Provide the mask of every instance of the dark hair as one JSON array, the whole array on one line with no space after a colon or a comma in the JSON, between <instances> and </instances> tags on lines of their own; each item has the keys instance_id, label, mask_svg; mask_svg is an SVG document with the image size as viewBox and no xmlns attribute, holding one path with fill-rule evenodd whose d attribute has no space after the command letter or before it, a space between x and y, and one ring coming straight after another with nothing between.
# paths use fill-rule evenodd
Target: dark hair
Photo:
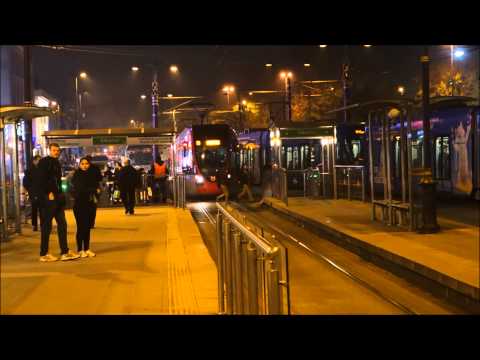
<instances>
[{"instance_id":1,"label":"dark hair","mask_svg":"<svg viewBox=\"0 0 480 360\"><path fill-rule=\"evenodd\" d=\"M48 147L49 147L50 150L53 146L54 147L60 148L60 147L58 143L50 143Z\"/></svg>"},{"instance_id":2,"label":"dark hair","mask_svg":"<svg viewBox=\"0 0 480 360\"><path fill-rule=\"evenodd\" d=\"M90 164L91 164L90 159L89 160L88 156L87 156L80 158L79 163L79 164L84 160L85 160Z\"/></svg>"},{"instance_id":3,"label":"dark hair","mask_svg":"<svg viewBox=\"0 0 480 360\"><path fill-rule=\"evenodd\" d=\"M36 155L33 157L33 161L38 160L42 158L40 155Z\"/></svg>"}]
</instances>

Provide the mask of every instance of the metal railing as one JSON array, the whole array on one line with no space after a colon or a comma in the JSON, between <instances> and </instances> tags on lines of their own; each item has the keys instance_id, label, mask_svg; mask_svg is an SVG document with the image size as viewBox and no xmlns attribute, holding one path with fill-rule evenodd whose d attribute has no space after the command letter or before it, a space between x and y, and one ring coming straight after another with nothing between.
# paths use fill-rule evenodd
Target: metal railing
<instances>
[{"instance_id":1,"label":"metal railing","mask_svg":"<svg viewBox=\"0 0 480 360\"><path fill-rule=\"evenodd\" d=\"M288 265L287 250L279 244L272 244L262 237L257 235L237 220L221 205L217 203L218 212L216 224L217 236L218 295L219 303L219 314L263 314L268 315L289 313L288 278Z\"/></svg>"},{"instance_id":2,"label":"metal railing","mask_svg":"<svg viewBox=\"0 0 480 360\"><path fill-rule=\"evenodd\" d=\"M284 202L288 207L288 184L287 173L286 169L282 168L276 168L272 170L272 196Z\"/></svg>"},{"instance_id":3,"label":"metal railing","mask_svg":"<svg viewBox=\"0 0 480 360\"><path fill-rule=\"evenodd\" d=\"M186 188L185 175L183 174L178 174L174 176L172 184L173 186L173 203L174 207L185 209L186 205Z\"/></svg>"},{"instance_id":4,"label":"metal railing","mask_svg":"<svg viewBox=\"0 0 480 360\"><path fill-rule=\"evenodd\" d=\"M346 198L349 200L356 199L364 201L366 197L365 190L365 167L360 165L335 165L334 169L336 177L336 181L334 183L334 199L342 198Z\"/></svg>"}]
</instances>

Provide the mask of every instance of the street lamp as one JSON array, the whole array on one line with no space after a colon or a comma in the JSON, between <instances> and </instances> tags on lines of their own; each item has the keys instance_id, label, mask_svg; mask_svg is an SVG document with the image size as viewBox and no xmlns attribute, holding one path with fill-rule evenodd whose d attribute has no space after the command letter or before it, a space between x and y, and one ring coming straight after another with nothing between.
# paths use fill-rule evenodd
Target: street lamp
<instances>
[{"instance_id":1,"label":"street lamp","mask_svg":"<svg viewBox=\"0 0 480 360\"><path fill-rule=\"evenodd\" d=\"M326 45L319 45L320 48L325 48L328 46Z\"/></svg>"},{"instance_id":2,"label":"street lamp","mask_svg":"<svg viewBox=\"0 0 480 360\"><path fill-rule=\"evenodd\" d=\"M293 76L292 72L288 71L282 71L280 74L280 78L284 80L285 88L285 112L286 118L288 122L291 122L291 79Z\"/></svg>"},{"instance_id":3,"label":"street lamp","mask_svg":"<svg viewBox=\"0 0 480 360\"><path fill-rule=\"evenodd\" d=\"M227 102L229 106L230 104L230 94L233 94L235 90L234 86L229 85L225 85L227 86L224 86L223 91L224 95L228 96L227 97Z\"/></svg>"},{"instance_id":4,"label":"street lamp","mask_svg":"<svg viewBox=\"0 0 480 360\"><path fill-rule=\"evenodd\" d=\"M403 96L405 92L405 88L402 86L398 86L397 90L400 95Z\"/></svg>"},{"instance_id":5,"label":"street lamp","mask_svg":"<svg viewBox=\"0 0 480 360\"><path fill-rule=\"evenodd\" d=\"M147 99L146 98L146 95L143 94L139 97L143 100Z\"/></svg>"},{"instance_id":6,"label":"street lamp","mask_svg":"<svg viewBox=\"0 0 480 360\"><path fill-rule=\"evenodd\" d=\"M133 72L138 72L139 71L139 67L135 66L132 66L131 69Z\"/></svg>"},{"instance_id":7,"label":"street lamp","mask_svg":"<svg viewBox=\"0 0 480 360\"><path fill-rule=\"evenodd\" d=\"M171 65L170 68L170 72L173 74L177 74L179 70L177 66L175 65Z\"/></svg>"},{"instance_id":8,"label":"street lamp","mask_svg":"<svg viewBox=\"0 0 480 360\"><path fill-rule=\"evenodd\" d=\"M87 76L86 72L82 72L76 76L75 77L75 111L76 127L77 131L79 129L79 125L78 114L80 109L79 108L79 102L78 83L78 77L82 78L80 79L85 79L88 77Z\"/></svg>"}]
</instances>

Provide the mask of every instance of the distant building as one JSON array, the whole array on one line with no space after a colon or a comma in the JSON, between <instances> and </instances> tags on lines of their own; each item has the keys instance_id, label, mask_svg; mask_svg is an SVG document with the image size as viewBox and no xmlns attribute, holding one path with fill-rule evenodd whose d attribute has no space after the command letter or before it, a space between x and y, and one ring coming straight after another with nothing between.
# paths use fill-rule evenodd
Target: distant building
<instances>
[{"instance_id":1,"label":"distant building","mask_svg":"<svg viewBox=\"0 0 480 360\"><path fill-rule=\"evenodd\" d=\"M46 155L47 145L45 139L42 135L44 131L54 130L59 128L58 122L56 118L48 117L37 117L32 120L32 132L33 150L34 154L38 154L42 156ZM41 107L53 107L52 103L53 104L58 104L58 101L42 89L34 90L34 105Z\"/></svg>"}]
</instances>

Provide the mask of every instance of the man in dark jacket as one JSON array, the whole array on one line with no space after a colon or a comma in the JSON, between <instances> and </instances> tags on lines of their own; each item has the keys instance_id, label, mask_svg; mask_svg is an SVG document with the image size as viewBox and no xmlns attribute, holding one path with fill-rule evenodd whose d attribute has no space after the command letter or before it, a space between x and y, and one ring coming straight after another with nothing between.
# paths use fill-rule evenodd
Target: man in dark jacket
<instances>
[{"instance_id":1,"label":"man in dark jacket","mask_svg":"<svg viewBox=\"0 0 480 360\"><path fill-rule=\"evenodd\" d=\"M96 194L97 202L94 203L94 210L92 213L92 217L91 221L92 227L93 229L95 227L95 223L97 210L98 201L100 196L101 188L101 183L103 179L103 177L100 168L96 165L92 163L92 157L89 155L87 155L86 158L90 164L90 168L89 166L88 172L91 173L96 180L97 186Z\"/></svg>"},{"instance_id":2,"label":"man in dark jacket","mask_svg":"<svg viewBox=\"0 0 480 360\"><path fill-rule=\"evenodd\" d=\"M125 214L134 215L135 197L135 188L139 186L140 180L139 174L135 168L130 165L130 160L125 160L124 167L120 171L118 177L121 198L125 208Z\"/></svg>"},{"instance_id":3,"label":"man in dark jacket","mask_svg":"<svg viewBox=\"0 0 480 360\"><path fill-rule=\"evenodd\" d=\"M70 260L77 259L79 255L69 251L67 241L67 226L64 209L65 205L65 194L62 193L61 182L62 173L61 170L61 165L58 159L60 155L60 150L59 145L52 142L49 146L50 155L40 160L38 166L38 194L41 216L41 238L40 261L47 262L59 260L56 257L48 253L49 243L49 237L51 232L53 217L56 221L60 248L61 248L61 254L60 261Z\"/></svg>"},{"instance_id":4,"label":"man in dark jacket","mask_svg":"<svg viewBox=\"0 0 480 360\"><path fill-rule=\"evenodd\" d=\"M23 187L27 190L29 198L31 205L31 219L33 231L38 231L39 199L38 195L39 193L38 170L38 164L42 156L36 155L33 159L31 167L30 167L25 171L25 175L23 179Z\"/></svg>"}]
</instances>

